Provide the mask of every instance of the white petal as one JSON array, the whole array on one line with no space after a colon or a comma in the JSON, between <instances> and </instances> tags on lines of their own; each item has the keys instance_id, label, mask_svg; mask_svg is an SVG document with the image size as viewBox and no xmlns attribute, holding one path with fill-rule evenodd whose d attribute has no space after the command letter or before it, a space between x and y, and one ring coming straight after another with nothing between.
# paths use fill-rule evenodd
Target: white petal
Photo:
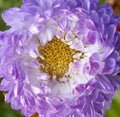
<instances>
[{"instance_id":1,"label":"white petal","mask_svg":"<svg viewBox=\"0 0 120 117\"><path fill-rule=\"evenodd\" d=\"M42 91L39 90L41 89L35 86L31 85L31 89L34 94L38 94Z\"/></svg>"},{"instance_id":2,"label":"white petal","mask_svg":"<svg viewBox=\"0 0 120 117\"><path fill-rule=\"evenodd\" d=\"M48 41L47 38L46 33L44 32L42 32L39 36L40 43L43 47L47 42Z\"/></svg>"},{"instance_id":3,"label":"white petal","mask_svg":"<svg viewBox=\"0 0 120 117\"><path fill-rule=\"evenodd\" d=\"M36 26L32 24L29 28L29 31L33 34L38 34L39 31Z\"/></svg>"}]
</instances>

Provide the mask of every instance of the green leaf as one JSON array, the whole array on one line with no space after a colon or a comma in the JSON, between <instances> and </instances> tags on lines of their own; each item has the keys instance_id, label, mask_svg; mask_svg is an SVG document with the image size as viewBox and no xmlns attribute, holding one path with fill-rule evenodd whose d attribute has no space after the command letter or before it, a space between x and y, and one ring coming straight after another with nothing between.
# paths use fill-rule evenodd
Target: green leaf
<instances>
[{"instance_id":1,"label":"green leaf","mask_svg":"<svg viewBox=\"0 0 120 117\"><path fill-rule=\"evenodd\" d=\"M108 110L106 112L106 117L120 117L120 109L119 111L120 107L120 98L119 100L120 94L120 89L116 97L115 98L114 100L113 98L112 107Z\"/></svg>"},{"instance_id":2,"label":"green leaf","mask_svg":"<svg viewBox=\"0 0 120 117\"><path fill-rule=\"evenodd\" d=\"M104 0L100 0L99 4L101 5L102 4L106 1Z\"/></svg>"},{"instance_id":3,"label":"green leaf","mask_svg":"<svg viewBox=\"0 0 120 117\"><path fill-rule=\"evenodd\" d=\"M22 3L22 0L0 0L0 31L3 31L9 28L9 25L8 27L2 19L2 15L1 15L3 11L8 9L12 7L20 7Z\"/></svg>"},{"instance_id":4,"label":"green leaf","mask_svg":"<svg viewBox=\"0 0 120 117\"><path fill-rule=\"evenodd\" d=\"M23 117L20 112L20 111L13 110L11 107L11 105L4 102L4 96L2 92L0 92L0 116L3 117Z\"/></svg>"}]
</instances>

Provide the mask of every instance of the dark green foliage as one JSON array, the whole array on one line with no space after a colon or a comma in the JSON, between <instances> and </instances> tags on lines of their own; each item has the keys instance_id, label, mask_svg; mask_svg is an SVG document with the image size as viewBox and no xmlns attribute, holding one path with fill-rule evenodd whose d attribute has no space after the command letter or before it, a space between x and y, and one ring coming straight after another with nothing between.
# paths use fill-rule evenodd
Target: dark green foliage
<instances>
[{"instance_id":1,"label":"dark green foliage","mask_svg":"<svg viewBox=\"0 0 120 117\"><path fill-rule=\"evenodd\" d=\"M102 4L106 1L104 0L100 0L100 2L98 3Z\"/></svg>"},{"instance_id":2,"label":"dark green foliage","mask_svg":"<svg viewBox=\"0 0 120 117\"><path fill-rule=\"evenodd\" d=\"M6 10L11 7L18 7L22 4L22 0L0 0L0 32L2 29L2 31L7 29L10 27L6 26L6 25L1 18L2 17L1 14L4 10Z\"/></svg>"},{"instance_id":3,"label":"dark green foliage","mask_svg":"<svg viewBox=\"0 0 120 117\"><path fill-rule=\"evenodd\" d=\"M5 104L4 101L4 97L2 92L0 92L0 117L23 117L19 111L16 111L12 109L11 108L10 104Z\"/></svg>"},{"instance_id":4,"label":"dark green foliage","mask_svg":"<svg viewBox=\"0 0 120 117\"><path fill-rule=\"evenodd\" d=\"M120 117L120 91L119 91L116 97L115 98L114 100L113 98L112 107L108 110L106 112L106 117Z\"/></svg>"}]
</instances>

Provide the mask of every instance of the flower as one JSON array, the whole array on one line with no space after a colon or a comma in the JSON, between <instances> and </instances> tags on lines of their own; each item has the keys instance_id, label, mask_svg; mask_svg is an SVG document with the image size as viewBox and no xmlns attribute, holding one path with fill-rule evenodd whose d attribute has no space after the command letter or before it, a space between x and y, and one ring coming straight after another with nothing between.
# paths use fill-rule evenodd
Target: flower
<instances>
[{"instance_id":1,"label":"flower","mask_svg":"<svg viewBox=\"0 0 120 117\"><path fill-rule=\"evenodd\" d=\"M120 56L118 51L119 49L119 36L120 32L116 31L116 29L120 22L120 18L119 15L113 15L113 9L106 3L99 7L98 6L98 0L24 0L21 8L12 8L2 13L2 16L7 25L12 27L8 30L0 33L0 76L3 78L0 85L0 89L5 92L5 102L11 103L12 109L21 110L24 116L28 117L35 113L36 113L41 117L104 117L104 111L110 107L112 100L120 86L120 78L118 74L120 70Z\"/></svg>"}]
</instances>

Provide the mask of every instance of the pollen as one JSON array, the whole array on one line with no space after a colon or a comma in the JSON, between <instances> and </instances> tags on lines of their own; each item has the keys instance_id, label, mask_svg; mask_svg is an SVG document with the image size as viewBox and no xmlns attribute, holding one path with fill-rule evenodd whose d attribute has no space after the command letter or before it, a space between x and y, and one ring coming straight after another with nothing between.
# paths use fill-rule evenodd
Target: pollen
<instances>
[{"instance_id":1,"label":"pollen","mask_svg":"<svg viewBox=\"0 0 120 117\"><path fill-rule=\"evenodd\" d=\"M39 52L43 57L43 58L38 57L38 61L44 65L42 66L44 67L40 68L43 72L46 72L50 74L50 76L54 76L55 75L57 79L58 79L64 76L64 75L69 69L69 63L72 62L73 62L73 55L77 53L77 51L73 49L70 48L69 45L65 44L62 40L55 37L51 40L52 41L47 42L45 46L39 46L38 50Z\"/></svg>"}]
</instances>

